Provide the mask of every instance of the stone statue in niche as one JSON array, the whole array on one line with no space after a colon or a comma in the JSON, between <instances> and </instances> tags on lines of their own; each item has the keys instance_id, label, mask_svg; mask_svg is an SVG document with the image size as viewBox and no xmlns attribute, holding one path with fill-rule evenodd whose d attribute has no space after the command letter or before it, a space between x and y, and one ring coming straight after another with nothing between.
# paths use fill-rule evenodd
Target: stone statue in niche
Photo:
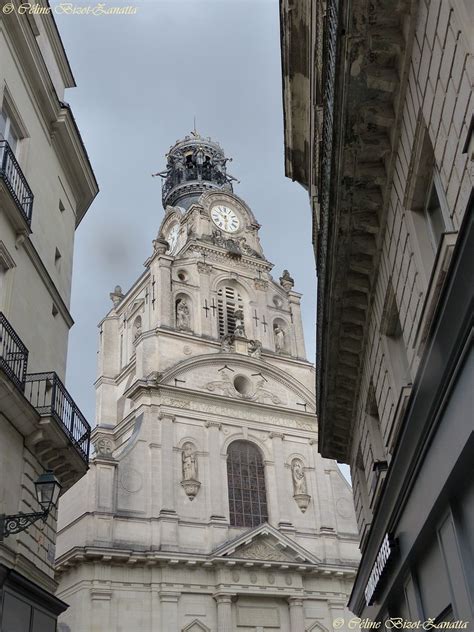
<instances>
[{"instance_id":1,"label":"stone statue in niche","mask_svg":"<svg viewBox=\"0 0 474 632\"><path fill-rule=\"evenodd\" d=\"M183 297L177 301L176 306L176 326L178 330L190 330L190 311L187 302Z\"/></svg>"},{"instance_id":2,"label":"stone statue in niche","mask_svg":"<svg viewBox=\"0 0 474 632\"><path fill-rule=\"evenodd\" d=\"M303 513L306 511L311 497L307 492L307 486L303 463L300 459L296 458L291 461L291 467L293 487L294 494L293 495L295 501Z\"/></svg>"},{"instance_id":3,"label":"stone statue in niche","mask_svg":"<svg viewBox=\"0 0 474 632\"><path fill-rule=\"evenodd\" d=\"M286 348L286 334L284 330L277 324L275 324L273 329L275 345L275 349L277 353L285 352Z\"/></svg>"},{"instance_id":4,"label":"stone statue in niche","mask_svg":"<svg viewBox=\"0 0 474 632\"><path fill-rule=\"evenodd\" d=\"M187 442L183 445L182 456L182 479L181 484L185 492L190 499L193 500L199 491L201 484L198 480L198 465L195 447L191 442Z\"/></svg>"},{"instance_id":5,"label":"stone statue in niche","mask_svg":"<svg viewBox=\"0 0 474 632\"><path fill-rule=\"evenodd\" d=\"M239 309L234 312L235 322L235 324L234 335L237 336L241 337L245 337L244 316L243 311Z\"/></svg>"}]
</instances>

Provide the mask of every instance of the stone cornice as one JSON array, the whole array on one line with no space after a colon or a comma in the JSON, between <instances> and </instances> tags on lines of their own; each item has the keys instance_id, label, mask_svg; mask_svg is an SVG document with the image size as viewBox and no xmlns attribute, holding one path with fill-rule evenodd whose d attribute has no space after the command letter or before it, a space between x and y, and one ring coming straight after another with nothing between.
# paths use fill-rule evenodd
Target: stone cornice
<instances>
[{"instance_id":1,"label":"stone cornice","mask_svg":"<svg viewBox=\"0 0 474 632\"><path fill-rule=\"evenodd\" d=\"M238 568L272 569L287 572L293 572L297 571L324 577L353 578L357 570L357 564L327 564L323 562L317 564L287 561L261 560L257 559L253 560L228 557L222 558L216 557L211 554L205 554L169 552L152 550L142 551L94 546L87 546L83 547L75 547L59 557L56 561L55 569L57 574L63 573L79 564L100 562L99 563L128 566L172 566L214 568Z\"/></svg>"},{"instance_id":2,"label":"stone cornice","mask_svg":"<svg viewBox=\"0 0 474 632\"><path fill-rule=\"evenodd\" d=\"M322 455L348 463L350 458L351 431L360 384L361 370L386 219L386 212L398 142L398 133L389 134L389 130L398 130L408 72L404 72L413 36L414 18L404 40L400 25L409 8L409 2L377 2L370 20L366 19L366 4L358 0L349 7L348 1L339 3L334 24L329 24L339 48L336 58L335 102L325 104L325 113L331 110L334 117L334 145L331 152L329 190L323 195L318 242L318 362L317 397L319 409L320 437L319 449ZM338 25L347 23L349 27L346 37L341 37ZM402 84L398 80L398 68L402 77Z\"/></svg>"}]
</instances>

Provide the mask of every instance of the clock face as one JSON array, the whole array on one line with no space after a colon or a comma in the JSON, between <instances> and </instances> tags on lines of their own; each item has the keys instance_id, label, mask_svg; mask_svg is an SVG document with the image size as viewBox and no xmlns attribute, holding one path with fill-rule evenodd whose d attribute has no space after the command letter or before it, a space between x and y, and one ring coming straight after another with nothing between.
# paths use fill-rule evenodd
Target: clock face
<instances>
[{"instance_id":1,"label":"clock face","mask_svg":"<svg viewBox=\"0 0 474 632\"><path fill-rule=\"evenodd\" d=\"M167 251L171 254L173 253L176 247L179 235L180 229L180 227L177 223L172 226L167 235L166 240L168 241L169 247L169 251Z\"/></svg>"},{"instance_id":2,"label":"clock face","mask_svg":"<svg viewBox=\"0 0 474 632\"><path fill-rule=\"evenodd\" d=\"M226 232L233 233L237 231L240 226L240 222L238 217L235 212L231 209L223 205L219 205L214 207L211 212L211 216L212 220L217 227Z\"/></svg>"}]
</instances>

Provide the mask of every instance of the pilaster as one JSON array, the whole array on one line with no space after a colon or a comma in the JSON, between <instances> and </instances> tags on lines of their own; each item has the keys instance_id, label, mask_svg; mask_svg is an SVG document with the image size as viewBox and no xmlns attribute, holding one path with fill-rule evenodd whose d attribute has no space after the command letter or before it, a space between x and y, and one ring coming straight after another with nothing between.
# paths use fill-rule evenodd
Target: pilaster
<instances>
[{"instance_id":1,"label":"pilaster","mask_svg":"<svg viewBox=\"0 0 474 632\"><path fill-rule=\"evenodd\" d=\"M221 632L233 632L232 619L232 594L224 593L215 593L213 596L217 603L217 629Z\"/></svg>"},{"instance_id":2,"label":"pilaster","mask_svg":"<svg viewBox=\"0 0 474 632\"><path fill-rule=\"evenodd\" d=\"M176 513L175 500L175 470L174 456L175 430L174 426L175 418L173 415L165 414L160 414L159 419L161 423L161 489L162 503L159 514L161 527L161 547L166 550L174 550L177 546L177 525L178 517Z\"/></svg>"},{"instance_id":3,"label":"pilaster","mask_svg":"<svg viewBox=\"0 0 474 632\"><path fill-rule=\"evenodd\" d=\"M196 307L199 314L199 322L200 326L199 331L203 336L213 336L213 324L215 321L215 316L211 308L212 300L210 296L210 274L212 270L212 266L203 262L197 262L197 268L199 275L199 286L200 290L199 297L199 301Z\"/></svg>"},{"instance_id":4,"label":"pilaster","mask_svg":"<svg viewBox=\"0 0 474 632\"><path fill-rule=\"evenodd\" d=\"M178 627L178 604L181 593L167 592L162 591L159 596L160 600L161 618L161 630L168 632L179 632Z\"/></svg>"},{"instance_id":5,"label":"pilaster","mask_svg":"<svg viewBox=\"0 0 474 632\"><path fill-rule=\"evenodd\" d=\"M276 482L279 513L278 520L278 526L281 528L292 528L288 510L288 496L286 492L283 448L282 443L284 439L284 433L273 432L269 434L272 440L275 468L275 476Z\"/></svg>"},{"instance_id":6,"label":"pilaster","mask_svg":"<svg viewBox=\"0 0 474 632\"><path fill-rule=\"evenodd\" d=\"M290 597L288 600L289 605L290 617L290 626L291 632L305 632L304 612L303 607L303 599L298 597Z\"/></svg>"},{"instance_id":7,"label":"pilaster","mask_svg":"<svg viewBox=\"0 0 474 632\"><path fill-rule=\"evenodd\" d=\"M225 481L220 452L220 439L219 434L222 427L219 422L208 421L206 424L208 439L210 486L211 520L225 520L224 496L223 479Z\"/></svg>"}]
</instances>

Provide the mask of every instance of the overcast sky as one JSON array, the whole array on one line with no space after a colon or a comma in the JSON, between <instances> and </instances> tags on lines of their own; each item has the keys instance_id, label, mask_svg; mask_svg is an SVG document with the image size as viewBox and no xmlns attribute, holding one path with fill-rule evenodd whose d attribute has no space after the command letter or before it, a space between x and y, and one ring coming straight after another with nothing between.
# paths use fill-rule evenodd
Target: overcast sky
<instances>
[{"instance_id":1,"label":"overcast sky","mask_svg":"<svg viewBox=\"0 0 474 632\"><path fill-rule=\"evenodd\" d=\"M273 275L276 280L287 267L295 280L295 289L303 293L303 313L308 359L315 360L315 269L311 243L311 219L307 192L284 176L284 154L278 0L243 1L239 0L145 1L130 3L137 8L137 15L111 16L56 15L56 19L78 87L66 92L66 100L71 104L101 190L76 233L72 310L75 323L70 335L67 387L90 422L94 426L97 333L97 324L110 308L109 293L117 283L126 291L142 272L163 215L160 179L150 176L165 167L165 153L176 140L191 132L195 116L199 133L217 140L233 160L228 171L241 181L234 189L251 207L262 226L260 236L266 257L275 264ZM111 0L107 6L119 6L120 2Z\"/></svg>"}]
</instances>

